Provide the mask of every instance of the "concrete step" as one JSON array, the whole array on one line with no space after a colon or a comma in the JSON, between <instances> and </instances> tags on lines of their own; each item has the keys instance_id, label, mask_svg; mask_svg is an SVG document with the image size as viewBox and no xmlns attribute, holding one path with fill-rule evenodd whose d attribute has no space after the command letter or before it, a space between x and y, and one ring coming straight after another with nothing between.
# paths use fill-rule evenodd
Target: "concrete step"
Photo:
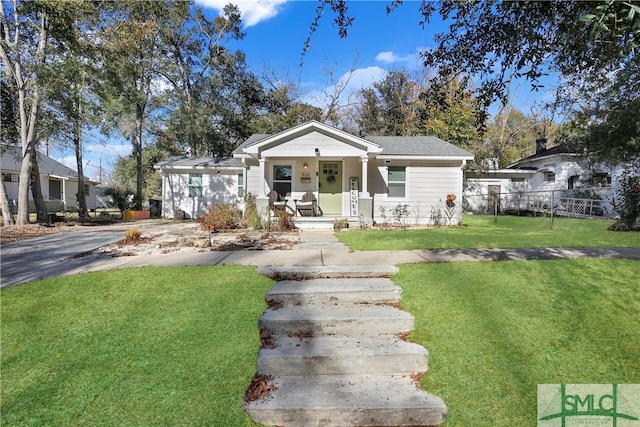
<instances>
[{"instance_id":1,"label":"concrete step","mask_svg":"<svg viewBox=\"0 0 640 427\"><path fill-rule=\"evenodd\" d=\"M267 425L290 426L435 426L445 421L447 409L441 398L419 390L411 376L307 376L273 377L270 382L276 389L268 397L248 403L245 408L254 421Z\"/></svg>"},{"instance_id":2,"label":"concrete step","mask_svg":"<svg viewBox=\"0 0 640 427\"><path fill-rule=\"evenodd\" d=\"M302 280L318 278L344 278L349 277L353 278L362 277L368 278L381 277L388 277L395 274L399 271L398 267L386 265L346 265L342 266L280 266L258 267L257 270L258 273L272 278L276 280Z\"/></svg>"},{"instance_id":3,"label":"concrete step","mask_svg":"<svg viewBox=\"0 0 640 427\"><path fill-rule=\"evenodd\" d=\"M414 326L413 318L410 314L395 307L369 304L311 304L307 305L286 305L277 309L272 308L265 311L259 321L260 330L267 330L273 335L291 335L310 334L311 336L332 335L375 336L388 334L395 335L410 332Z\"/></svg>"},{"instance_id":4,"label":"concrete step","mask_svg":"<svg viewBox=\"0 0 640 427\"><path fill-rule=\"evenodd\" d=\"M343 278L341 279L313 279L302 281L287 280L278 282L266 295L267 301L289 304L334 303L391 303L400 301L402 289L387 278Z\"/></svg>"},{"instance_id":5,"label":"concrete step","mask_svg":"<svg viewBox=\"0 0 640 427\"><path fill-rule=\"evenodd\" d=\"M393 336L384 338L370 337L324 336L305 338L281 336L275 338L276 347L272 349L262 348L258 358L258 374L281 376L328 375L387 374L423 373L427 371L428 353L425 348L417 344L405 341Z\"/></svg>"}]
</instances>

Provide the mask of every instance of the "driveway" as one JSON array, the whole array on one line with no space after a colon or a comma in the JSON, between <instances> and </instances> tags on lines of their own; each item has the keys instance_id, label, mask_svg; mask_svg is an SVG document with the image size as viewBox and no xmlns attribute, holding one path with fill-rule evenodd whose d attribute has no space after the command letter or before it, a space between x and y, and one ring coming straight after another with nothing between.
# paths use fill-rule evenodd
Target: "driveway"
<instances>
[{"instance_id":1,"label":"driveway","mask_svg":"<svg viewBox=\"0 0 640 427\"><path fill-rule=\"evenodd\" d=\"M57 276L64 272L69 271L70 258L75 256L115 242L123 238L123 231L85 231L81 232L69 232L57 233L37 238L1 245L0 250L0 287L7 287L43 278Z\"/></svg>"}]
</instances>

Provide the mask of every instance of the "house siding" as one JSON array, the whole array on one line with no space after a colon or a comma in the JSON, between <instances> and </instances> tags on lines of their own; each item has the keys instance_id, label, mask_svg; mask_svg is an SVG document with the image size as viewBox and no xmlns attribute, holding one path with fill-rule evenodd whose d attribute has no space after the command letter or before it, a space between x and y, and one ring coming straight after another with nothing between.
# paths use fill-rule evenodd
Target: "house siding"
<instances>
[{"instance_id":1,"label":"house siding","mask_svg":"<svg viewBox=\"0 0 640 427\"><path fill-rule=\"evenodd\" d=\"M262 155L266 157L306 157L315 156L315 149L319 148L319 154L323 157L335 157L358 156L364 152L362 148L358 148L340 141L316 131L314 131L282 143L274 147L270 147L263 150Z\"/></svg>"},{"instance_id":2,"label":"house siding","mask_svg":"<svg viewBox=\"0 0 640 427\"><path fill-rule=\"evenodd\" d=\"M406 205L409 212L407 219L407 224L429 224L434 222L433 211L444 211L447 194L455 194L457 198L453 216L451 222L457 224L461 217L462 187L462 177L461 162L402 162L393 160L389 165L379 161L374 162L370 184L374 198L374 221L383 223L382 209L384 209L387 221L391 221L393 209L399 205ZM387 197L387 176L388 166L402 166L406 168L406 176L405 197L401 198Z\"/></svg>"},{"instance_id":3,"label":"house siding","mask_svg":"<svg viewBox=\"0 0 640 427\"><path fill-rule=\"evenodd\" d=\"M223 172L218 177L217 172L209 171L193 170L195 171L184 171L168 174L164 177L163 188L163 216L167 218L174 218L177 210L182 210L187 218L196 218L205 214L210 206L214 204L236 203L242 201L238 196L238 176L240 172L228 171ZM202 196L189 197L189 173L202 173Z\"/></svg>"}]
</instances>

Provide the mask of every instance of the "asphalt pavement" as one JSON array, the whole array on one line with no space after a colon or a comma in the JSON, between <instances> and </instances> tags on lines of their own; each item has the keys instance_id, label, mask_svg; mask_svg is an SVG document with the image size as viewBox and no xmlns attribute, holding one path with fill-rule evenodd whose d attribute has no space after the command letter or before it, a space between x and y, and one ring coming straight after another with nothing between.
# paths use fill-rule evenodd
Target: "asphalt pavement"
<instances>
[{"instance_id":1,"label":"asphalt pavement","mask_svg":"<svg viewBox=\"0 0 640 427\"><path fill-rule=\"evenodd\" d=\"M44 278L122 268L149 266L243 265L250 265L258 267L298 266L366 266L395 265L408 263L520 260L531 259L622 258L640 260L640 248L543 248L521 249L457 249L435 250L371 251L353 251L339 241L332 230L305 230L301 232L301 243L290 250L262 250L214 251L187 253L174 253L138 256L104 257L81 257L80 255L122 239L122 230L107 231L102 230L55 234L28 240L5 244L0 247L0 287L8 287Z\"/></svg>"}]
</instances>

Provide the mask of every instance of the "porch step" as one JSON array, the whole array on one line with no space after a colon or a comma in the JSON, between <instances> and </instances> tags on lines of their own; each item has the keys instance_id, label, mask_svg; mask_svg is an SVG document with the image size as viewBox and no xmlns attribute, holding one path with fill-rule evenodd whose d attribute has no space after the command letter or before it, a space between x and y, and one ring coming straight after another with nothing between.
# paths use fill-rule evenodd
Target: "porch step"
<instances>
[{"instance_id":1,"label":"porch step","mask_svg":"<svg viewBox=\"0 0 640 427\"><path fill-rule=\"evenodd\" d=\"M360 227L360 221L358 217L341 216L332 215L328 216L323 216L309 217L297 216L293 218L294 223L297 228L302 230L315 229L329 229L334 230L334 221L340 221L342 225L344 220L346 220L350 229L356 229Z\"/></svg>"},{"instance_id":2,"label":"porch step","mask_svg":"<svg viewBox=\"0 0 640 427\"><path fill-rule=\"evenodd\" d=\"M278 282L266 295L267 301L289 304L334 303L391 303L400 301L402 289L387 278L350 278L334 279L314 279L301 281L285 280Z\"/></svg>"},{"instance_id":3,"label":"porch step","mask_svg":"<svg viewBox=\"0 0 640 427\"><path fill-rule=\"evenodd\" d=\"M438 397L421 391L410 375L312 375L310 376L289 376L275 377L269 382L276 390L266 399L249 402L245 408L254 421L269 425L292 426L434 426L446 421L446 404Z\"/></svg>"},{"instance_id":4,"label":"porch step","mask_svg":"<svg viewBox=\"0 0 640 427\"><path fill-rule=\"evenodd\" d=\"M425 348L417 344L405 341L397 337L386 338L338 336L299 337L280 336L275 339L275 349L264 348L260 350L258 361L258 374L281 376L336 375L382 374L425 373L427 369L428 353Z\"/></svg>"},{"instance_id":5,"label":"porch step","mask_svg":"<svg viewBox=\"0 0 640 427\"><path fill-rule=\"evenodd\" d=\"M413 328L413 317L408 313L392 306L386 306L363 304L307 304L303 305L286 305L280 308L266 310L259 320L260 330L268 330L273 335L308 335L317 336L322 334L329 335L348 335L361 336L394 335L410 332Z\"/></svg>"}]
</instances>

